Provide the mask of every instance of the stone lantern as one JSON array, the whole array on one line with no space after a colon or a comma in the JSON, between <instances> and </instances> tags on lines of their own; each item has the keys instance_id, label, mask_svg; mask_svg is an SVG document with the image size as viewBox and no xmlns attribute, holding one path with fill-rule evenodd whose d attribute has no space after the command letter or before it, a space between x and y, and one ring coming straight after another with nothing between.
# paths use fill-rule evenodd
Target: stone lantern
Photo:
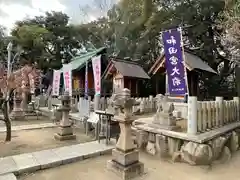
<instances>
[{"instance_id":1,"label":"stone lantern","mask_svg":"<svg viewBox=\"0 0 240 180\"><path fill-rule=\"evenodd\" d=\"M57 110L62 112L62 118L60 122L59 132L54 136L55 138L56 139L61 141L66 140L76 139L76 135L73 134L73 131L72 124L69 119L69 113L71 109L71 97L70 97L68 92L65 92L63 96L61 98L61 103L62 103L61 107Z\"/></svg>"},{"instance_id":2,"label":"stone lantern","mask_svg":"<svg viewBox=\"0 0 240 180\"><path fill-rule=\"evenodd\" d=\"M116 145L116 148L112 150L112 160L108 161L107 166L107 168L119 175L123 180L133 178L140 175L144 172L144 164L140 162L139 161L139 151L137 150L132 138L131 127L132 122L134 121L132 113L132 108L136 103L136 102L130 95L130 90L128 89L123 89L120 95L117 95L115 99L114 104L119 110L119 114L114 116L114 119L119 122L120 127L121 131L120 136Z\"/></svg>"},{"instance_id":3,"label":"stone lantern","mask_svg":"<svg viewBox=\"0 0 240 180\"><path fill-rule=\"evenodd\" d=\"M20 92L19 94L19 92L15 90L14 95L14 102L13 109L10 115L10 118L13 120L23 120L25 116L24 117L24 112L21 106L22 100L22 96Z\"/></svg>"}]
</instances>

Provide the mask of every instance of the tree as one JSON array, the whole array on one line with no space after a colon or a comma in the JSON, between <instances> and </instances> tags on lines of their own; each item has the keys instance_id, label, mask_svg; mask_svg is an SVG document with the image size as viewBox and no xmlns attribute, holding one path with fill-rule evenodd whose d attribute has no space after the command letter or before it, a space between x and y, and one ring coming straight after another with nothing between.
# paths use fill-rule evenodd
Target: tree
<instances>
[{"instance_id":1,"label":"tree","mask_svg":"<svg viewBox=\"0 0 240 180\"><path fill-rule=\"evenodd\" d=\"M35 81L39 78L39 74L36 68L32 66L26 65L20 69L12 73L8 76L7 77L6 70L3 64L0 64L0 89L2 94L1 101L1 108L3 112L3 116L4 116L3 120L6 126L6 136L5 141L11 141L11 122L9 116L9 112L7 103L8 103L10 98L14 93L18 93L29 92L31 87L35 87L35 84L29 82L36 80ZM25 88L28 83L29 88Z\"/></svg>"},{"instance_id":2,"label":"tree","mask_svg":"<svg viewBox=\"0 0 240 180\"><path fill-rule=\"evenodd\" d=\"M38 25L23 25L19 27L16 27L12 33L13 37L13 41L17 44L22 46L21 47L24 52L25 57L29 60L31 60L27 63L33 63L34 60L36 63L41 65L41 60L44 60L43 56L42 58L44 47L45 49L45 44L44 40L49 34L49 33L45 28L37 26Z\"/></svg>"},{"instance_id":3,"label":"tree","mask_svg":"<svg viewBox=\"0 0 240 180\"><path fill-rule=\"evenodd\" d=\"M240 51L240 42L239 44L240 38L240 2L236 0L226 0L225 9L225 10L223 13L223 17L222 26L224 26L226 27L226 31L222 38L223 39L223 43L231 53L232 55L232 60L238 63L239 63Z\"/></svg>"},{"instance_id":4,"label":"tree","mask_svg":"<svg viewBox=\"0 0 240 180\"><path fill-rule=\"evenodd\" d=\"M69 17L65 14L61 12L46 12L45 16L37 16L31 19L27 19L20 21L16 23L16 28L11 32L16 41L20 46L25 47L24 51L27 54L31 54L31 56L27 56L27 59L36 62L40 68L46 70L50 68L56 69L61 67L63 56L64 56L68 62L72 58L67 51L71 51L74 47L78 47L78 43L75 37L77 33L75 31L74 27L69 24ZM25 37L29 32L30 36Z\"/></svg>"}]
</instances>

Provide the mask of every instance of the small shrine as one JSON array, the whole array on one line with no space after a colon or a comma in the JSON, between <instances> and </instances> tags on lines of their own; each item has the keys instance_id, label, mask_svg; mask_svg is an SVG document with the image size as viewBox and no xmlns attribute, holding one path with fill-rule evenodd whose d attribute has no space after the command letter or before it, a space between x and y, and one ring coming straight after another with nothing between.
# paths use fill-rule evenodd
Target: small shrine
<instances>
[{"instance_id":1,"label":"small shrine","mask_svg":"<svg viewBox=\"0 0 240 180\"><path fill-rule=\"evenodd\" d=\"M217 74L217 72L215 71L206 63L200 58L189 51L190 52L185 51L184 54L185 65L187 70L189 96L195 96L199 95L199 91L198 82L199 73L204 73L202 72L208 73L212 73ZM156 61L150 69L148 73L149 75L155 79L156 83L154 83L156 94L167 94L168 90L166 84L167 80L167 77L165 77L165 54L163 53Z\"/></svg>"},{"instance_id":2,"label":"small shrine","mask_svg":"<svg viewBox=\"0 0 240 180\"><path fill-rule=\"evenodd\" d=\"M87 79L88 95L94 95L95 92L94 87L94 77L91 60L94 56L98 56L101 55L101 71L102 73L105 69L108 63L107 61L107 57L105 56L107 48L106 50L105 46L97 49L88 49L88 52L82 53L72 58L70 62L67 64L71 65L72 73L72 82L73 94L76 95L84 95L84 92L86 84L86 64L87 66ZM59 70L63 71L63 68Z\"/></svg>"},{"instance_id":3,"label":"small shrine","mask_svg":"<svg viewBox=\"0 0 240 180\"><path fill-rule=\"evenodd\" d=\"M131 95L136 96L138 96L139 92L139 81L143 80L144 79L151 79L141 66L134 62L125 60L117 59L112 59L108 65L105 71L102 76L103 79L111 79L112 83L112 89L113 93L116 93L125 88L129 89L131 91Z\"/></svg>"}]
</instances>

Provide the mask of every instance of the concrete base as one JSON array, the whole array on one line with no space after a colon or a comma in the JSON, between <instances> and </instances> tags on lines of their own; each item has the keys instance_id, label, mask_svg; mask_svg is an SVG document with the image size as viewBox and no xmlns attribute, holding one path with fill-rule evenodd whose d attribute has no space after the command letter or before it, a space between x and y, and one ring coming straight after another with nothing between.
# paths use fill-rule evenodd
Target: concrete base
<instances>
[{"instance_id":1,"label":"concrete base","mask_svg":"<svg viewBox=\"0 0 240 180\"><path fill-rule=\"evenodd\" d=\"M134 150L130 152L126 153L123 152L118 150L119 149L113 149L112 152L112 160L119 163L120 164L124 166L127 166L135 163L138 162L139 158L139 152L138 150Z\"/></svg>"},{"instance_id":2,"label":"concrete base","mask_svg":"<svg viewBox=\"0 0 240 180\"><path fill-rule=\"evenodd\" d=\"M175 131L181 131L181 127L179 126L173 126L167 125L153 124L149 124L148 126L153 128L160 129L168 130Z\"/></svg>"},{"instance_id":3,"label":"concrete base","mask_svg":"<svg viewBox=\"0 0 240 180\"><path fill-rule=\"evenodd\" d=\"M55 134L54 136L55 140L63 141L68 140L75 140L76 139L76 135L71 134L73 135L65 135Z\"/></svg>"},{"instance_id":4,"label":"concrete base","mask_svg":"<svg viewBox=\"0 0 240 180\"><path fill-rule=\"evenodd\" d=\"M140 176L144 171L144 167L143 163L139 162L139 151L135 149L135 150L128 152L123 152L117 149L113 149L112 152L112 156L113 156L112 160L108 161L107 168L115 173L123 179L125 180Z\"/></svg>"},{"instance_id":5,"label":"concrete base","mask_svg":"<svg viewBox=\"0 0 240 180\"><path fill-rule=\"evenodd\" d=\"M25 120L25 113L23 111L19 110L20 111L15 111L13 110L10 115L10 119L13 120Z\"/></svg>"},{"instance_id":6,"label":"concrete base","mask_svg":"<svg viewBox=\"0 0 240 180\"><path fill-rule=\"evenodd\" d=\"M54 138L57 140L62 141L67 140L71 140L76 139L76 135L73 134L73 128L70 126L66 127L59 127L60 132L54 135Z\"/></svg>"},{"instance_id":7,"label":"concrete base","mask_svg":"<svg viewBox=\"0 0 240 180\"><path fill-rule=\"evenodd\" d=\"M133 164L128 166L124 166L112 160L109 160L107 163L107 169L113 172L124 180L128 180L133 178L138 177L144 173L144 164L140 162L137 162Z\"/></svg>"},{"instance_id":8,"label":"concrete base","mask_svg":"<svg viewBox=\"0 0 240 180\"><path fill-rule=\"evenodd\" d=\"M77 108L73 107L72 106L70 113L75 113L79 112Z\"/></svg>"}]
</instances>

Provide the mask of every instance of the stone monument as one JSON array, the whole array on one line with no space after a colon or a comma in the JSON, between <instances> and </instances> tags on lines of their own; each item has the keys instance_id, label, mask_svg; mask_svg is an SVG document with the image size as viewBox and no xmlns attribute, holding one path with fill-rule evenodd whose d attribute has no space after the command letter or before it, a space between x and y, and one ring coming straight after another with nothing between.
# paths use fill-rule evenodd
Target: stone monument
<instances>
[{"instance_id":1,"label":"stone monument","mask_svg":"<svg viewBox=\"0 0 240 180\"><path fill-rule=\"evenodd\" d=\"M71 98L71 113L77 113L78 111L76 100L75 98Z\"/></svg>"},{"instance_id":2,"label":"stone monument","mask_svg":"<svg viewBox=\"0 0 240 180\"><path fill-rule=\"evenodd\" d=\"M114 172L118 175L124 180L128 179L133 178L140 175L144 172L144 164L140 162L139 161L139 152L136 148L131 137L131 125L134 120L132 114L132 107L135 103L135 100L130 97L130 90L126 89L123 89L121 94L117 96L116 97L114 101L115 106L117 106L119 110L119 114L114 116L114 119L119 122L120 127L121 131L120 136L116 145L116 148L112 150L112 160L108 161L107 166L108 169Z\"/></svg>"},{"instance_id":3,"label":"stone monument","mask_svg":"<svg viewBox=\"0 0 240 180\"><path fill-rule=\"evenodd\" d=\"M116 100L118 95L116 94L112 94L112 95L109 100L108 106L106 110L106 112L111 113L115 115L119 114L118 113L118 108L115 104L115 100Z\"/></svg>"},{"instance_id":4,"label":"stone monument","mask_svg":"<svg viewBox=\"0 0 240 180\"><path fill-rule=\"evenodd\" d=\"M157 111L154 117L152 124L149 125L149 126L163 129L170 130L179 130L180 128L180 127L176 125L176 117L173 116L174 107L173 103L168 102L168 96L158 95L157 100Z\"/></svg>"},{"instance_id":5,"label":"stone monument","mask_svg":"<svg viewBox=\"0 0 240 180\"><path fill-rule=\"evenodd\" d=\"M22 101L22 97L21 93L20 93L16 91L14 93L14 102L13 109L10 115L10 119L13 120L24 120L25 116L24 117L24 112L21 106Z\"/></svg>"},{"instance_id":6,"label":"stone monument","mask_svg":"<svg viewBox=\"0 0 240 180\"><path fill-rule=\"evenodd\" d=\"M69 113L71 109L71 97L70 97L68 92L65 92L63 96L61 98L61 102L62 104L60 108L59 109L62 113L62 118L60 123L59 132L60 133L55 134L54 138L57 140L63 141L64 140L69 140L76 139L76 135L73 134L73 131L72 124L69 119Z\"/></svg>"}]
</instances>

